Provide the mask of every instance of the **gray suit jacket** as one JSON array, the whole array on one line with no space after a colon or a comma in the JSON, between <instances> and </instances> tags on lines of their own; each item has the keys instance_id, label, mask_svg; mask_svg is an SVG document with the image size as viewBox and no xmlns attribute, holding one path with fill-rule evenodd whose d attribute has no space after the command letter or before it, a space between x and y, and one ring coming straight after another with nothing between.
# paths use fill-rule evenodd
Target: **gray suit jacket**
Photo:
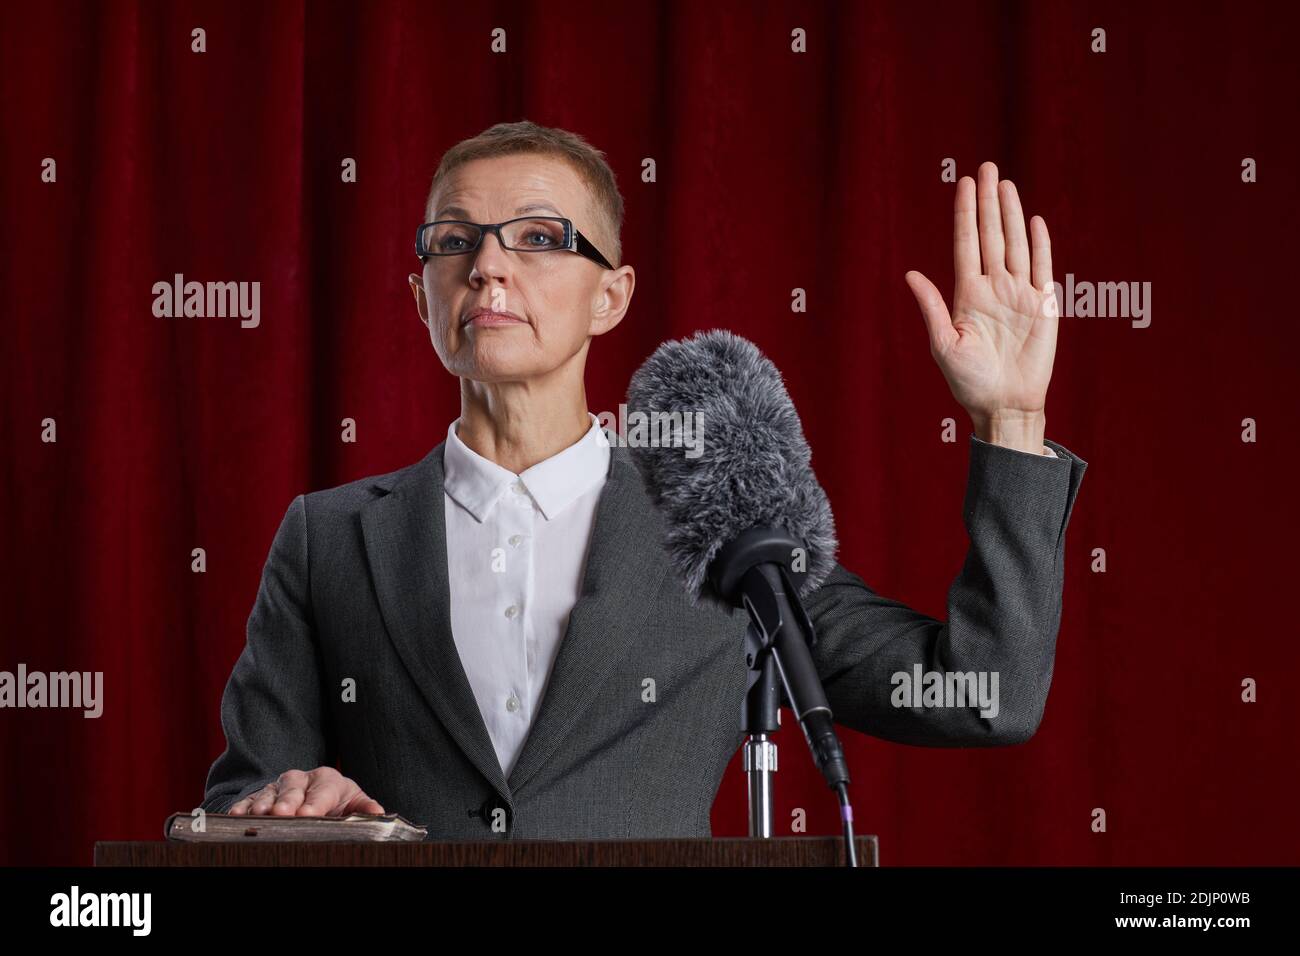
<instances>
[{"instance_id":1,"label":"gray suit jacket","mask_svg":"<svg viewBox=\"0 0 1300 956\"><path fill-rule=\"evenodd\" d=\"M274 538L248 623L246 643L223 695L220 713L228 747L210 768L203 808L220 812L288 770L336 766L390 811L430 827L430 839L551 839L710 836L710 811L724 769L742 741L739 723L747 679L743 657L746 613L692 606L660 546L664 524L625 448L615 446L596 514L582 586L530 734L509 779L505 778L457 653L450 628L443 482L443 443L413 466L294 498ZM819 639L813 654L837 722L881 739L926 746L996 746L1023 742L1037 730L1048 694L1061 611L1065 530L1086 463L1055 443L1058 460L986 444L972 436L964 518L971 546L949 593L947 624L881 597L839 564L806 605ZM981 718L978 708L893 707L891 675L918 665L925 671L998 671L1000 714ZM804 748L799 729L788 724L785 744ZM643 702L644 679L655 679L655 702ZM355 680L355 701L344 701L343 683ZM509 824L503 834L492 831L493 817Z\"/></svg>"}]
</instances>

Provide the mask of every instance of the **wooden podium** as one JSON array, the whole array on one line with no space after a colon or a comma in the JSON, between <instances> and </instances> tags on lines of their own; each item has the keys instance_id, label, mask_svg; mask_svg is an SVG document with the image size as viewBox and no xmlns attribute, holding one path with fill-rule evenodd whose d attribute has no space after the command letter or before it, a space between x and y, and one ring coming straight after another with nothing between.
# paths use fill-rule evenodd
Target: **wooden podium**
<instances>
[{"instance_id":1,"label":"wooden podium","mask_svg":"<svg viewBox=\"0 0 1300 956\"><path fill-rule=\"evenodd\" d=\"M833 867L845 865L842 836L813 837L681 839L624 841L612 840L572 841L459 841L411 843L353 843L259 842L207 843L153 841L145 842L96 842L93 861L96 867L561 867ZM854 837L859 867L878 866L878 841L874 835Z\"/></svg>"}]
</instances>

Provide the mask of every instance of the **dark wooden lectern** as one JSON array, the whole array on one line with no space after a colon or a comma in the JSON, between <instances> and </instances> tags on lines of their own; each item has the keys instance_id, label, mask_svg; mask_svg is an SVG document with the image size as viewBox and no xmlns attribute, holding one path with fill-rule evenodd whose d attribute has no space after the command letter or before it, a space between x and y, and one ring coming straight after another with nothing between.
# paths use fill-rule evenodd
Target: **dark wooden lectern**
<instances>
[{"instance_id":1,"label":"dark wooden lectern","mask_svg":"<svg viewBox=\"0 0 1300 956\"><path fill-rule=\"evenodd\" d=\"M100 842L95 844L94 863L98 867L221 866L311 866L455 867L548 866L703 867L726 866L757 867L780 866L823 867L844 866L843 839L837 836L818 837L681 839L629 841L605 840L581 841L463 841L412 843L272 843ZM855 844L859 866L878 866L878 848L876 836L856 836Z\"/></svg>"}]
</instances>

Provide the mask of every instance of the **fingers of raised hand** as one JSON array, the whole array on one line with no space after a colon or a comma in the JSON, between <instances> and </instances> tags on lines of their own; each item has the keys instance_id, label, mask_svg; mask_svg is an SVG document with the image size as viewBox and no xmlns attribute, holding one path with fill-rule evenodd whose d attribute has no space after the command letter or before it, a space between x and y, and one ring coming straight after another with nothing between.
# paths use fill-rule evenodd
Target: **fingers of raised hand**
<instances>
[{"instance_id":1,"label":"fingers of raised hand","mask_svg":"<svg viewBox=\"0 0 1300 956\"><path fill-rule=\"evenodd\" d=\"M1041 216L1033 216L1026 227L1024 212L1016 186L1009 180L998 180L998 168L990 161L979 166L977 178L964 177L958 182L955 201L954 262L956 275L990 275L1002 269L1016 278L1028 281L1040 292L1051 292L1053 279L1050 239L1045 221Z\"/></svg>"},{"instance_id":2,"label":"fingers of raised hand","mask_svg":"<svg viewBox=\"0 0 1300 956\"><path fill-rule=\"evenodd\" d=\"M1002 217L1000 205L997 166L991 162L985 162L978 168L977 191L979 243L983 261L983 274L990 274L998 269L1005 268L1005 246Z\"/></svg>"},{"instance_id":3,"label":"fingers of raised hand","mask_svg":"<svg viewBox=\"0 0 1300 956\"><path fill-rule=\"evenodd\" d=\"M1003 180L998 185L999 202L1006 250L1005 267L1013 276L1027 281L1030 277L1030 251L1022 208L1015 185L1010 180Z\"/></svg>"},{"instance_id":4,"label":"fingers of raised hand","mask_svg":"<svg viewBox=\"0 0 1300 956\"><path fill-rule=\"evenodd\" d=\"M977 222L976 188L974 180L970 177L963 177L958 181L954 205L954 269L956 277L981 275L979 236Z\"/></svg>"},{"instance_id":5,"label":"fingers of raised hand","mask_svg":"<svg viewBox=\"0 0 1300 956\"><path fill-rule=\"evenodd\" d=\"M932 354L937 356L946 350L956 333L953 327L951 317L942 296L932 282L918 271L911 271L905 274L905 279L918 303L927 327Z\"/></svg>"},{"instance_id":6,"label":"fingers of raised hand","mask_svg":"<svg viewBox=\"0 0 1300 956\"><path fill-rule=\"evenodd\" d=\"M1053 275L1050 238L1045 221L1041 216L1033 216L1030 222L1030 228L1032 240L1032 283L1036 289L1046 292L1052 292Z\"/></svg>"}]
</instances>

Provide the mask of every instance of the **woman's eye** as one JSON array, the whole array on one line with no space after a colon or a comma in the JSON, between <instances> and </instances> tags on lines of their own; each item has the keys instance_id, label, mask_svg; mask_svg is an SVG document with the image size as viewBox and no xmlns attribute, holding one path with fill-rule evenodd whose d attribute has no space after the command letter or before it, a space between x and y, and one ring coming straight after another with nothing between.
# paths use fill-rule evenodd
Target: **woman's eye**
<instances>
[{"instance_id":1,"label":"woman's eye","mask_svg":"<svg viewBox=\"0 0 1300 956\"><path fill-rule=\"evenodd\" d=\"M530 244L542 246L554 242L553 238L549 235L543 232L534 232L527 235L526 240ZM541 242L532 241L539 238Z\"/></svg>"}]
</instances>

